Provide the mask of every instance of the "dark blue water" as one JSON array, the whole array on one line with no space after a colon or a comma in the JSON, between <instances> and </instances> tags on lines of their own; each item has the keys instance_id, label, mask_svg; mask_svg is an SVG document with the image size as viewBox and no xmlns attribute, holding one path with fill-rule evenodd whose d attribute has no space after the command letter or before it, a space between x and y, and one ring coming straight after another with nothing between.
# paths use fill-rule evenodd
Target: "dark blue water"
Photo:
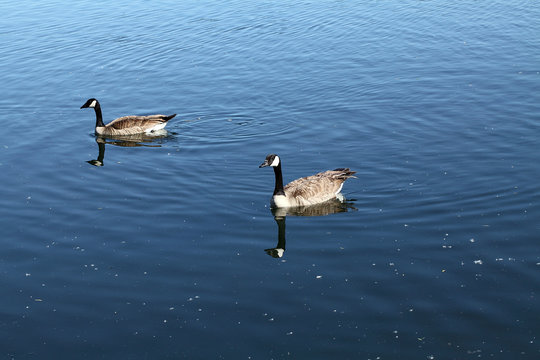
<instances>
[{"instance_id":1,"label":"dark blue water","mask_svg":"<svg viewBox=\"0 0 540 360\"><path fill-rule=\"evenodd\" d=\"M0 32L0 180L2 203L0 210L0 359L165 359L537 359L540 355L540 184L540 21L540 5L533 1L451 2L418 1L214 2L202 1L114 2L62 1L1 3ZM257 168L269 152L282 156L285 182L328 169L347 166L358 172L342 189L347 202L298 213L273 214L268 207L274 180L272 170ZM129 114L178 113L163 137L128 142L94 138L94 112L78 109L90 96L100 99L106 121Z\"/></svg>"}]
</instances>

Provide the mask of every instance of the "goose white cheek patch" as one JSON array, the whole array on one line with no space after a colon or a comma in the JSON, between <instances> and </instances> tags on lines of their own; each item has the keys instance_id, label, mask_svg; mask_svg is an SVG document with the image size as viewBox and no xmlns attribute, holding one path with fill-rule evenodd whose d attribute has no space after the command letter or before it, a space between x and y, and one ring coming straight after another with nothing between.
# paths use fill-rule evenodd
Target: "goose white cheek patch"
<instances>
[{"instance_id":1,"label":"goose white cheek patch","mask_svg":"<svg viewBox=\"0 0 540 360\"><path fill-rule=\"evenodd\" d=\"M95 108L96 104L96 100L92 101L92 103L88 106L91 108Z\"/></svg>"},{"instance_id":2,"label":"goose white cheek patch","mask_svg":"<svg viewBox=\"0 0 540 360\"><path fill-rule=\"evenodd\" d=\"M269 166L275 167L279 165L280 160L278 156L275 156L275 157L271 165Z\"/></svg>"}]
</instances>

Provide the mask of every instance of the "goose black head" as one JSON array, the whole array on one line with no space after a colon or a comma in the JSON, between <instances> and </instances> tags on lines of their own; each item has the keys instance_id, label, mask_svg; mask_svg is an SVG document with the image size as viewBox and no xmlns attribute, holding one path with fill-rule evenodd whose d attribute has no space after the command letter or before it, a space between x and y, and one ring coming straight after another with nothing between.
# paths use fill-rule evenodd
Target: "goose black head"
<instances>
[{"instance_id":1,"label":"goose black head","mask_svg":"<svg viewBox=\"0 0 540 360\"><path fill-rule=\"evenodd\" d=\"M89 98L80 108L80 109L87 108L95 108L100 103L94 98Z\"/></svg>"},{"instance_id":2,"label":"goose black head","mask_svg":"<svg viewBox=\"0 0 540 360\"><path fill-rule=\"evenodd\" d=\"M264 162L258 167L260 168L270 166L275 167L279 166L280 163L280 159L278 155L274 154L269 154L266 158Z\"/></svg>"}]
</instances>

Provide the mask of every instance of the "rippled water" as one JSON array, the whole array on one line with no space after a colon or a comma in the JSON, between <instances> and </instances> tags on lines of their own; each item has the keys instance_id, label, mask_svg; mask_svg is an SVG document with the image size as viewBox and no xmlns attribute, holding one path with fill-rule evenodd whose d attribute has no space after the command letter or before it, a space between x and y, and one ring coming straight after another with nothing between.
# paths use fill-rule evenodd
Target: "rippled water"
<instances>
[{"instance_id":1,"label":"rippled water","mask_svg":"<svg viewBox=\"0 0 540 360\"><path fill-rule=\"evenodd\" d=\"M428 1L208 2L21 2L0 4L0 82L3 88L0 104L0 184L2 188L0 276L0 359L48 358L401 359L537 359L540 355L539 295L540 168L538 164L540 99L540 6L530 1L461 2L454 4ZM271 170L257 168L269 152L282 157L285 181L335 167L351 167L359 177L347 181L342 192L348 201L289 212L273 212L268 209L274 178ZM78 109L90 96L100 99L106 121L128 114L179 113L160 137L122 140L94 137L94 113Z\"/></svg>"}]
</instances>

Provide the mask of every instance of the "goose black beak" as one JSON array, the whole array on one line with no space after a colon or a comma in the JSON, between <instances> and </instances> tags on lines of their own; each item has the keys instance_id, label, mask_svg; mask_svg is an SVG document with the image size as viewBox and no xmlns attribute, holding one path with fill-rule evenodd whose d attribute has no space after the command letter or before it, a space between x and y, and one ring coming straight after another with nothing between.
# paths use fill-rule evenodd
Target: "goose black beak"
<instances>
[{"instance_id":1,"label":"goose black beak","mask_svg":"<svg viewBox=\"0 0 540 360\"><path fill-rule=\"evenodd\" d=\"M86 108L89 107L85 104L81 106L80 109Z\"/></svg>"},{"instance_id":2,"label":"goose black beak","mask_svg":"<svg viewBox=\"0 0 540 360\"><path fill-rule=\"evenodd\" d=\"M268 162L269 161L264 160L266 161L264 162L260 165L259 164L259 168L261 168L266 167L270 165Z\"/></svg>"}]
</instances>

